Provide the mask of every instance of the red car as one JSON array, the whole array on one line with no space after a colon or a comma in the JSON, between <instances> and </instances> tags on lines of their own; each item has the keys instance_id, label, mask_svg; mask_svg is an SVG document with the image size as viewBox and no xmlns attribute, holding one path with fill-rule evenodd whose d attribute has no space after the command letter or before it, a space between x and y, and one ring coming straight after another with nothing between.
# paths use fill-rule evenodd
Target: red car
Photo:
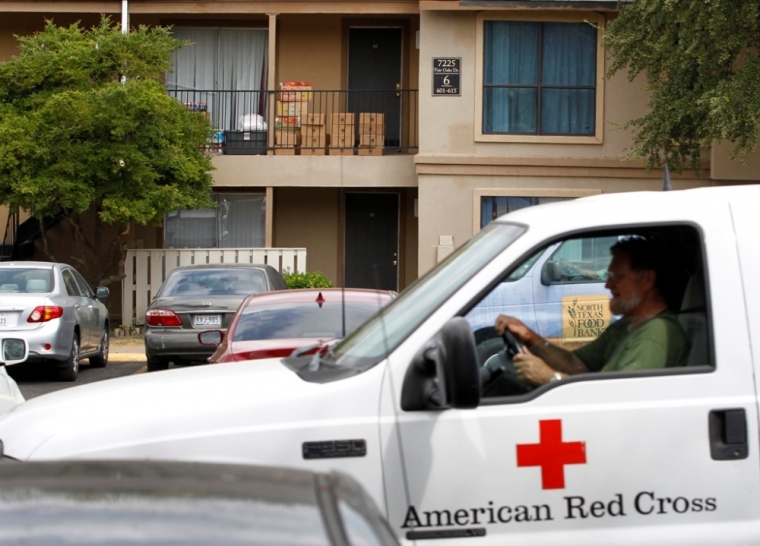
<instances>
[{"instance_id":1,"label":"red car","mask_svg":"<svg viewBox=\"0 0 760 546\"><path fill-rule=\"evenodd\" d=\"M205 345L218 345L217 349L208 360L212 363L217 363L288 356L296 349L318 344L336 338L341 338L351 332L393 299L397 294L392 291L361 289L322 288L318 289L300 289L252 294L243 301L231 321L226 333L220 330L208 330L198 334L199 341Z\"/></svg>"}]
</instances>

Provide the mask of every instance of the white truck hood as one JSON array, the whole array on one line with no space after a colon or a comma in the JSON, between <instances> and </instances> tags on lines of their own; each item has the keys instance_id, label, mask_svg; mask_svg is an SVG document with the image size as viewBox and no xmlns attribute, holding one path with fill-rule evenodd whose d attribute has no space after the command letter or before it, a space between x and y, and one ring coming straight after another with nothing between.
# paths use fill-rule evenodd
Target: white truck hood
<instances>
[{"instance_id":1,"label":"white truck hood","mask_svg":"<svg viewBox=\"0 0 760 546\"><path fill-rule=\"evenodd\" d=\"M187 459L226 462L249 462L268 457L249 440L260 431L307 429L317 420L343 419L346 407L351 407L351 420L377 420L377 408L381 378L375 368L347 379L320 384L305 381L276 359L203 366L131 376L68 389L29 400L0 417L0 439L3 443L5 455L22 460L37 460L67 458L128 458ZM331 400L340 400L350 405L325 403Z\"/></svg>"}]
</instances>

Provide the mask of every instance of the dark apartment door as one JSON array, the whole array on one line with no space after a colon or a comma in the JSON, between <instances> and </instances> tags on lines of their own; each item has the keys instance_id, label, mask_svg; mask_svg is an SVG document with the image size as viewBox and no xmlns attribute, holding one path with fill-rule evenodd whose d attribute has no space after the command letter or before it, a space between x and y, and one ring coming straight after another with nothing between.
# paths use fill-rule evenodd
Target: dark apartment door
<instances>
[{"instance_id":1,"label":"dark apartment door","mask_svg":"<svg viewBox=\"0 0 760 546\"><path fill-rule=\"evenodd\" d=\"M401 87L402 64L402 28L349 28L348 82L349 96L349 111L358 114L362 112L376 112L385 114L385 147L398 147L400 143L401 94L396 91ZM357 137L359 128L357 124Z\"/></svg>"},{"instance_id":2,"label":"dark apartment door","mask_svg":"<svg viewBox=\"0 0 760 546\"><path fill-rule=\"evenodd\" d=\"M390 193L347 193L345 203L345 287L398 290L398 251L399 195Z\"/></svg>"}]
</instances>

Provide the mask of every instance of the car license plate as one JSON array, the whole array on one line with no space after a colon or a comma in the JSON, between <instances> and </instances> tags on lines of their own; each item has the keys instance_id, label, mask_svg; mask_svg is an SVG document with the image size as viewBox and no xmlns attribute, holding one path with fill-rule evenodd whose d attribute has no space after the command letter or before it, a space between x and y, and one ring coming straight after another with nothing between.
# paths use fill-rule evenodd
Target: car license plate
<instances>
[{"instance_id":1,"label":"car license plate","mask_svg":"<svg viewBox=\"0 0 760 546\"><path fill-rule=\"evenodd\" d=\"M194 319L194 327L198 328L199 327L203 328L210 327L217 327L221 326L221 315L196 315Z\"/></svg>"},{"instance_id":2,"label":"car license plate","mask_svg":"<svg viewBox=\"0 0 760 546\"><path fill-rule=\"evenodd\" d=\"M18 313L0 313L0 328L14 327L17 323L17 319Z\"/></svg>"}]
</instances>

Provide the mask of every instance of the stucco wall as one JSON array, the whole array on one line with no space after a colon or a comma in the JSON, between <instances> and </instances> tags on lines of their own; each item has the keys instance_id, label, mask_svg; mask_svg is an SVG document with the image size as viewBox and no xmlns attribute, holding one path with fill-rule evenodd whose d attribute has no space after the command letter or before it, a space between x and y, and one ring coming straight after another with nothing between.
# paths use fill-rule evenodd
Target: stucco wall
<instances>
[{"instance_id":1,"label":"stucco wall","mask_svg":"<svg viewBox=\"0 0 760 546\"><path fill-rule=\"evenodd\" d=\"M309 15L282 15L278 17L277 42L277 72L278 82L289 81L306 81L311 83L314 89L331 90L344 88L345 82L341 81L342 43L341 16L333 15L311 14Z\"/></svg>"},{"instance_id":2,"label":"stucco wall","mask_svg":"<svg viewBox=\"0 0 760 546\"><path fill-rule=\"evenodd\" d=\"M393 156L248 156L222 155L213 157L215 187L262 186L318 186L381 187L410 187L418 185L414 164L414 156L397 154Z\"/></svg>"},{"instance_id":3,"label":"stucco wall","mask_svg":"<svg viewBox=\"0 0 760 546\"><path fill-rule=\"evenodd\" d=\"M742 158L732 159L731 155L735 149L733 144L722 142L724 143L714 143L711 150L710 162L711 166L711 178L742 181L752 181L756 182L760 180L760 155L757 151L748 154Z\"/></svg>"},{"instance_id":4,"label":"stucco wall","mask_svg":"<svg viewBox=\"0 0 760 546\"><path fill-rule=\"evenodd\" d=\"M339 283L338 258L339 213L339 192L335 189L307 188L276 188L274 195L274 247L305 247L307 251L307 267L309 271L322 271L335 285Z\"/></svg>"}]
</instances>

